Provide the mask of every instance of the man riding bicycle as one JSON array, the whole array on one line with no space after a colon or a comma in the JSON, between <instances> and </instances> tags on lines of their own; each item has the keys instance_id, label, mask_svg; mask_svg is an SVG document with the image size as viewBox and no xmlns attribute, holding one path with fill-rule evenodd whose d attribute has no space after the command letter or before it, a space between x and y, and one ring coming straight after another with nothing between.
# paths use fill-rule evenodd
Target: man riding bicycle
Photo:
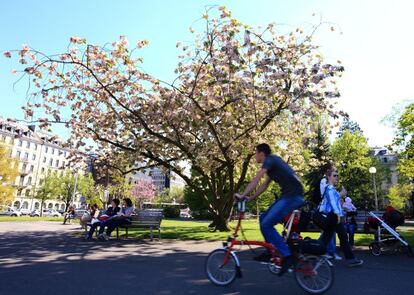
<instances>
[{"instance_id":1,"label":"man riding bicycle","mask_svg":"<svg viewBox=\"0 0 414 295\"><path fill-rule=\"evenodd\" d=\"M292 168L282 159L278 156L271 154L271 147L267 144L259 144L256 148L256 162L263 164L261 169L256 175L246 188L243 194L236 194L235 197L240 200L254 200L266 190L272 180L280 185L282 192L281 197L272 204L260 217L260 229L266 241L274 245L283 257L283 264L278 276L283 275L295 262L294 258L288 246L284 240L275 229L274 226L279 223L290 213L301 206L304 202L303 192L303 187L298 177ZM248 196L257 186L266 173L266 180L257 190L255 194L249 197ZM258 260L268 262L271 256L267 254L260 256Z\"/></svg>"}]
</instances>

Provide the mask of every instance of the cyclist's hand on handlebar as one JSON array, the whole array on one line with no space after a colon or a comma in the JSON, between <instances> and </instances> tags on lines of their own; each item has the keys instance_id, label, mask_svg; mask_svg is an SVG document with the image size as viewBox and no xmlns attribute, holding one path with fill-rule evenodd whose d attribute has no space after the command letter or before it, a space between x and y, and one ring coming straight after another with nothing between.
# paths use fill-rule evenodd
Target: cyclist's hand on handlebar
<instances>
[{"instance_id":1,"label":"cyclist's hand on handlebar","mask_svg":"<svg viewBox=\"0 0 414 295\"><path fill-rule=\"evenodd\" d=\"M234 198L236 202L243 201L248 201L248 197L245 196L237 193L234 195Z\"/></svg>"}]
</instances>

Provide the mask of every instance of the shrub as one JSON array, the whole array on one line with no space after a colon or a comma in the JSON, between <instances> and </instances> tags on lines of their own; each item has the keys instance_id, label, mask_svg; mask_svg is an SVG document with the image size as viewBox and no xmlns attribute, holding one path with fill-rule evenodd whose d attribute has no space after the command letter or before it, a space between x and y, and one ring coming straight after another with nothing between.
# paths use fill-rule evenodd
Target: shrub
<instances>
[{"instance_id":1,"label":"shrub","mask_svg":"<svg viewBox=\"0 0 414 295\"><path fill-rule=\"evenodd\" d=\"M165 218L179 218L180 216L180 209L176 206L168 206L163 209L163 213Z\"/></svg>"}]
</instances>

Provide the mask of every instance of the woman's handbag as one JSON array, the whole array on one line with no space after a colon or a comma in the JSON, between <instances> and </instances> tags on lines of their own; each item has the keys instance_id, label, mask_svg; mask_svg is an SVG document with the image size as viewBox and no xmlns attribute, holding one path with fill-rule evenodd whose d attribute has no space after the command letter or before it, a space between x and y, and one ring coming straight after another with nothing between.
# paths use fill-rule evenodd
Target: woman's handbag
<instances>
[{"instance_id":1,"label":"woman's handbag","mask_svg":"<svg viewBox=\"0 0 414 295\"><path fill-rule=\"evenodd\" d=\"M325 231L328 231L333 229L337 223L337 216L332 211L327 214L324 213L319 211L318 207L313 213L312 219L314 224L316 225L320 228Z\"/></svg>"}]
</instances>

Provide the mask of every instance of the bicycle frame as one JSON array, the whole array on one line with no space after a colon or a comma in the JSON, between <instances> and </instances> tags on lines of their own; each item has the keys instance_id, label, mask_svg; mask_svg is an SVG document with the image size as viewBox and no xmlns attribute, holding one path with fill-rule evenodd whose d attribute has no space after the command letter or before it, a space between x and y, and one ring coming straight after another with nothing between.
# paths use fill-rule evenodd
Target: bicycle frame
<instances>
[{"instance_id":1,"label":"bicycle frame","mask_svg":"<svg viewBox=\"0 0 414 295\"><path fill-rule=\"evenodd\" d=\"M272 256L272 260L275 265L280 266L282 265L282 259L280 254L278 250L270 243L263 241L259 241L251 240L253 241L245 240L237 240L238 234L241 228L241 223L244 218L245 208L245 201L240 201L242 202L238 202L238 206L239 216L237 224L233 236L229 237L228 241L223 243L223 246L228 250L228 254L226 255L225 260L223 264L225 265L230 257L232 252L234 255L233 248L236 246L242 246L246 245L251 246L257 246L262 247L268 250L268 251ZM285 235L287 241L290 236L295 216L299 214L299 210L294 210L291 215L287 223L285 229L287 230L286 237ZM240 265L237 259L238 265L239 267Z\"/></svg>"}]
</instances>

